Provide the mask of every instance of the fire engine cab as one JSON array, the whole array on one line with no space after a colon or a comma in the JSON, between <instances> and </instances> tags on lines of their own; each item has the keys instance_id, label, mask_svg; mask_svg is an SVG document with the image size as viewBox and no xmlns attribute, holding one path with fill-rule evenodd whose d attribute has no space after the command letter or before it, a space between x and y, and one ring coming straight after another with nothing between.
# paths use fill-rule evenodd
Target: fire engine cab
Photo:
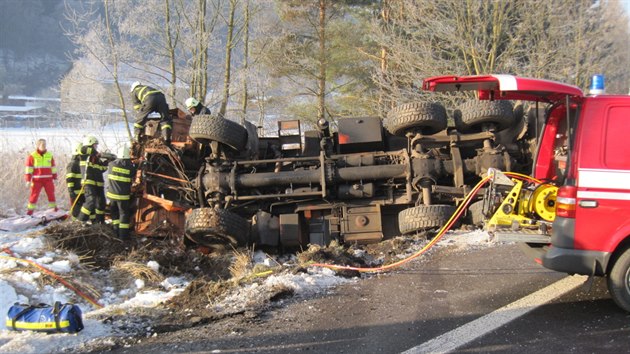
<instances>
[{"instance_id":1,"label":"fire engine cab","mask_svg":"<svg viewBox=\"0 0 630 354\"><path fill-rule=\"evenodd\" d=\"M608 290L616 304L625 310L630 312L630 152L630 95L603 95L603 77L595 77L589 94L585 95L578 87L551 81L518 77L507 75L486 75L482 76L441 76L423 80L423 90L438 92L476 91L480 100L522 100L541 108L536 112L544 111L537 128L538 146L534 161L532 176L546 183L551 183L559 187L555 204L556 215L552 225L551 241L540 257L543 266L553 270L574 274L607 277Z\"/></svg>"}]
</instances>

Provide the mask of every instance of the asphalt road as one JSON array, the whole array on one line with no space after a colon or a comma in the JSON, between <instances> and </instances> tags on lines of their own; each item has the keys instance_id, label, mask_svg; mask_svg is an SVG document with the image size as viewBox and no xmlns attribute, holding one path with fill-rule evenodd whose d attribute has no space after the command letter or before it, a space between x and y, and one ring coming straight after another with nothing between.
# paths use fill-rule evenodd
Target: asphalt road
<instances>
[{"instance_id":1,"label":"asphalt road","mask_svg":"<svg viewBox=\"0 0 630 354\"><path fill-rule=\"evenodd\" d=\"M607 293L604 280L600 279L589 285L580 285L549 302L543 297L541 306L524 303L515 311L514 302L540 291L567 281L566 275L549 271L533 262L515 245L498 245L494 247L462 250L446 248L435 249L426 257L392 273L377 276L341 286L325 296L311 299L290 299L262 316L230 318L204 326L160 335L127 348L120 348L112 351L122 353L202 352L223 353L289 353L305 351L312 353L377 353L424 352L428 347L430 352L503 352L518 353L547 352L629 352L630 316L617 308ZM515 319L502 323L496 313L514 315ZM462 341L457 348L448 347L455 341ZM572 277L569 282L583 284ZM437 337L445 342L435 344Z\"/></svg>"}]
</instances>

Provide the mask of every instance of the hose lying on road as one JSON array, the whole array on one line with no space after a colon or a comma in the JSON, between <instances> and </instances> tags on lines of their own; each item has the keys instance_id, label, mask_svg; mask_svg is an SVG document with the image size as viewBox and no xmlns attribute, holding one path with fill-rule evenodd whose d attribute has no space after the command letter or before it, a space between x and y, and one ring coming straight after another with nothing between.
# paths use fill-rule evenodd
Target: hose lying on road
<instances>
[{"instance_id":1,"label":"hose lying on road","mask_svg":"<svg viewBox=\"0 0 630 354\"><path fill-rule=\"evenodd\" d=\"M438 242L454 224L459 219L470 203L472 199L485 184L491 180L491 176L486 176L478 183L464 199L447 222L438 232L434 238L430 242L417 252L410 256L397 262L382 266L376 267L356 267L322 263L316 263L309 265L312 267L322 267L337 270L351 270L361 272L378 272L387 271L400 266L416 258L426 252ZM529 181L540 185L541 181L526 175L512 172L504 172L504 174L510 177Z\"/></svg>"}]
</instances>

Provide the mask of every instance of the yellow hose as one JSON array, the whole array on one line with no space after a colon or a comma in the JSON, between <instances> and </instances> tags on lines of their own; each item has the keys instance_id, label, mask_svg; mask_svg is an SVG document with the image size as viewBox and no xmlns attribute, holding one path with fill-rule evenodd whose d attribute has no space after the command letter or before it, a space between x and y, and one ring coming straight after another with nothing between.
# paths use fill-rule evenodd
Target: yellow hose
<instances>
[{"instance_id":1,"label":"yellow hose","mask_svg":"<svg viewBox=\"0 0 630 354\"><path fill-rule=\"evenodd\" d=\"M455 220L459 218L474 196L478 193L479 189L489 181L490 177L486 176L479 182L475 186L458 207L443 227L438 232L432 240L420 250L408 257L397 262L382 266L376 267L356 267L322 263L317 263L308 265L312 267L322 267L337 270L351 270L361 272L378 272L390 270L408 262L424 253L434 246L452 226ZM512 172L505 172L505 174L511 177L527 180L537 183L542 183L541 181L532 177L523 174Z\"/></svg>"}]
</instances>

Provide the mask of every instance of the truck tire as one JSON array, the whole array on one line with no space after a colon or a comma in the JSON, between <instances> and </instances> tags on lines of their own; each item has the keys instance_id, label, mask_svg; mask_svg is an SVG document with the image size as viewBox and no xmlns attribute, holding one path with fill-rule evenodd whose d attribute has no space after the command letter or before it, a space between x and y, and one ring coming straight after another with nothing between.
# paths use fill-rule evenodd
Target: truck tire
<instances>
[{"instance_id":1,"label":"truck tire","mask_svg":"<svg viewBox=\"0 0 630 354\"><path fill-rule=\"evenodd\" d=\"M243 218L238 215L224 209L204 208L198 208L192 210L186 219L185 228L186 237L195 243L213 248L219 248L223 245L231 245L235 247L239 245L243 245L247 242L249 233L249 223Z\"/></svg>"},{"instance_id":2,"label":"truck tire","mask_svg":"<svg viewBox=\"0 0 630 354\"><path fill-rule=\"evenodd\" d=\"M482 226L487 217L483 214L484 201L482 200L469 204L465 220L468 224L476 226Z\"/></svg>"},{"instance_id":3,"label":"truck tire","mask_svg":"<svg viewBox=\"0 0 630 354\"><path fill-rule=\"evenodd\" d=\"M422 205L406 209L400 212L398 216L399 229L402 234L406 234L429 229L442 227L449 219L456 209L456 207L449 205Z\"/></svg>"},{"instance_id":4,"label":"truck tire","mask_svg":"<svg viewBox=\"0 0 630 354\"><path fill-rule=\"evenodd\" d=\"M238 151L243 151L247 142L247 133L246 129L237 123L215 115L198 115L193 117L189 132L191 138L203 144L212 141L217 141L230 147Z\"/></svg>"},{"instance_id":5,"label":"truck tire","mask_svg":"<svg viewBox=\"0 0 630 354\"><path fill-rule=\"evenodd\" d=\"M607 283L609 292L613 300L619 307L628 312L630 312L630 249L627 249L615 262L609 275L608 274Z\"/></svg>"},{"instance_id":6,"label":"truck tire","mask_svg":"<svg viewBox=\"0 0 630 354\"><path fill-rule=\"evenodd\" d=\"M410 103L401 105L388 112L387 117L384 123L386 129L392 134L398 136L405 136L407 132L419 133L426 135L431 135L446 129L447 123L446 110L441 104L428 102L418 102L416 103Z\"/></svg>"},{"instance_id":7,"label":"truck tire","mask_svg":"<svg viewBox=\"0 0 630 354\"><path fill-rule=\"evenodd\" d=\"M483 101L475 100L466 102L459 107L454 113L454 119L456 128L463 133L467 133L480 132L485 125L494 125L496 132L506 129L514 124L514 118L512 102L503 100L493 101Z\"/></svg>"}]
</instances>

